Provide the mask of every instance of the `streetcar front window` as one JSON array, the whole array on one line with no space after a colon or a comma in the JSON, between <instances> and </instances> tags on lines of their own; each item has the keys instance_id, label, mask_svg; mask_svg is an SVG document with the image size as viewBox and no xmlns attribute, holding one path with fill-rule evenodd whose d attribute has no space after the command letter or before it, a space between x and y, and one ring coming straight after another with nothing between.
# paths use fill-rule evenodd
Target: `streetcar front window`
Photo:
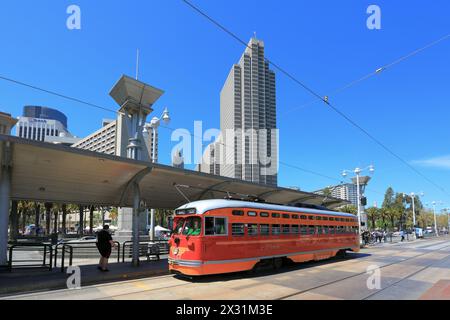
<instances>
[{"instance_id":1,"label":"streetcar front window","mask_svg":"<svg viewBox=\"0 0 450 320\"><path fill-rule=\"evenodd\" d=\"M174 235L178 235L182 233L183 229L183 227L185 220L184 218L179 218L174 225L173 233Z\"/></svg>"},{"instance_id":2,"label":"streetcar front window","mask_svg":"<svg viewBox=\"0 0 450 320\"><path fill-rule=\"evenodd\" d=\"M201 218L197 217L190 217L185 219L187 220L186 221L183 229L182 234L188 236L197 236L201 234Z\"/></svg>"}]
</instances>

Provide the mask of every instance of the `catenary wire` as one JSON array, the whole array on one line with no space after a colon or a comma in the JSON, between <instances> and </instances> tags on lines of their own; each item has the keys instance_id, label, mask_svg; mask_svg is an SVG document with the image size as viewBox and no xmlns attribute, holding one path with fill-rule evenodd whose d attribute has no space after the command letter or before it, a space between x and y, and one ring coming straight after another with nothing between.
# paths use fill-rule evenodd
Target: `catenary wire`
<instances>
[{"instance_id":1,"label":"catenary wire","mask_svg":"<svg viewBox=\"0 0 450 320\"><path fill-rule=\"evenodd\" d=\"M433 181L418 170L379 140L372 135L366 130L359 125L329 101L328 97L320 95L290 73L266 57L266 61L282 73L299 85L309 93L329 106L334 112L363 133L383 149L400 161L417 174L448 196L450 195L444 188ZM220 29L245 46L250 49L252 48L235 34L190 2L186 0L181 0L199 14L215 25ZM407 58L406 56L405 56L386 66L389 67ZM450 37L450 35L448 35L435 42L437 43ZM413 55L414 53L410 53L408 57ZM416 53L421 51L419 48ZM431 44L426 47L433 46ZM426 50L424 46L422 50Z\"/></svg>"}]
</instances>

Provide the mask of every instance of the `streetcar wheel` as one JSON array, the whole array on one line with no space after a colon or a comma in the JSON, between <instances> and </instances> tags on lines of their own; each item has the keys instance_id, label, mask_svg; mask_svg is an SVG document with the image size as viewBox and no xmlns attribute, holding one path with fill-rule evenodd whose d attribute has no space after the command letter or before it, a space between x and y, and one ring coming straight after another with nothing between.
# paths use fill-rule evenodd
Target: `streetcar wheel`
<instances>
[{"instance_id":1,"label":"streetcar wheel","mask_svg":"<svg viewBox=\"0 0 450 320\"><path fill-rule=\"evenodd\" d=\"M336 255L336 257L341 258L345 258L346 256L346 250L339 250Z\"/></svg>"},{"instance_id":2,"label":"streetcar wheel","mask_svg":"<svg viewBox=\"0 0 450 320\"><path fill-rule=\"evenodd\" d=\"M273 261L273 265L274 269L280 269L283 265L283 259L281 258L275 258Z\"/></svg>"}]
</instances>

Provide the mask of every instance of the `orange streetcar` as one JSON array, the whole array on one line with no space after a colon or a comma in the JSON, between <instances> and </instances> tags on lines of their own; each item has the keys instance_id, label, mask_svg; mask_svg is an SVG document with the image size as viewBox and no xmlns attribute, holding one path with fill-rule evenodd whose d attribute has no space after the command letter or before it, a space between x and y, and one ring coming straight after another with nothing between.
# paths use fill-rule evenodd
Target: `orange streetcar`
<instances>
[{"instance_id":1,"label":"orange streetcar","mask_svg":"<svg viewBox=\"0 0 450 320\"><path fill-rule=\"evenodd\" d=\"M296 262L326 259L348 251L359 251L359 234L357 217L351 214L332 211L235 200L218 199L192 202L184 205L175 210L174 229L170 240L169 267L171 272L192 276L225 273L250 270L257 266L270 264L277 268L281 266L286 259Z\"/></svg>"}]
</instances>

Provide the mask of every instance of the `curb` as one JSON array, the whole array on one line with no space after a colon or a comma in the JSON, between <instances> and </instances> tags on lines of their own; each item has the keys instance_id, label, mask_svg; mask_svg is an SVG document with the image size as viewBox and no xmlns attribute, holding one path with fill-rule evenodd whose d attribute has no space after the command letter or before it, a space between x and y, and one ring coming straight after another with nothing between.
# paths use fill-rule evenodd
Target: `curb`
<instances>
[{"instance_id":1,"label":"curb","mask_svg":"<svg viewBox=\"0 0 450 320\"><path fill-rule=\"evenodd\" d=\"M4 286L0 287L0 298L7 298L12 295L23 294L28 294L51 290L56 290L67 289L67 285L66 282L69 275L63 274L56 274L53 276L57 279L45 279L48 281L35 282L31 281L25 285L9 286ZM82 280L81 287L89 286L99 284L104 284L117 281L117 282L157 276L170 275L169 270L165 269L159 269L155 270L151 270L130 272L119 274L103 274L103 276L89 276ZM54 275L49 275L46 277L50 277Z\"/></svg>"}]
</instances>

